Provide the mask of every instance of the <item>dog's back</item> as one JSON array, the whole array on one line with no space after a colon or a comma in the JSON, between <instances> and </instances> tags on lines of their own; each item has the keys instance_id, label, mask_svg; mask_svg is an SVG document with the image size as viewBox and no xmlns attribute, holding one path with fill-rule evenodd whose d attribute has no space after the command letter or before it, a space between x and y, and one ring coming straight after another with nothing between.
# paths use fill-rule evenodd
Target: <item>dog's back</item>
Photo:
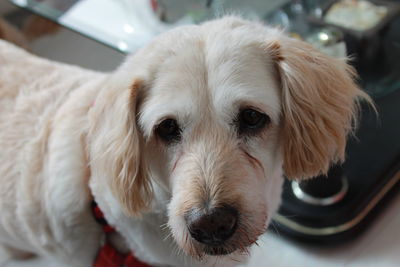
<instances>
[{"instance_id":1,"label":"dog's back","mask_svg":"<svg viewBox=\"0 0 400 267\"><path fill-rule=\"evenodd\" d=\"M48 191L47 184L48 177L44 174L49 153L48 142L54 130L54 118L60 108L67 100L75 89L79 88L83 83L99 74L75 67L53 62L39 58L7 42L0 40L0 211L0 245L3 245L33 252L37 249L45 249L49 238L54 238L53 230L50 225L51 216L45 207L50 204L45 201Z\"/></svg>"}]
</instances>

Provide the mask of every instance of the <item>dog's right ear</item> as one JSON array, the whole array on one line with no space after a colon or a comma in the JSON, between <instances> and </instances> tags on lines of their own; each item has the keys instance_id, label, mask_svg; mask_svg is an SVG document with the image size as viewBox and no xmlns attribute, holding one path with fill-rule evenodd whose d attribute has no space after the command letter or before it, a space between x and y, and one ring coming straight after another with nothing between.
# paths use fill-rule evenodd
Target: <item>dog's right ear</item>
<instances>
[{"instance_id":1,"label":"dog's right ear","mask_svg":"<svg viewBox=\"0 0 400 267\"><path fill-rule=\"evenodd\" d=\"M140 90L143 84L141 80L136 80L129 88L121 89L108 88L103 91L94 104L91 116L93 123L90 130L91 169L98 175L103 176L111 188L114 195L120 203L124 211L128 215L137 216L149 206L152 196L152 189L148 174L146 163L142 154L143 141L142 136L137 126L136 117Z\"/></svg>"},{"instance_id":2,"label":"dog's right ear","mask_svg":"<svg viewBox=\"0 0 400 267\"><path fill-rule=\"evenodd\" d=\"M299 179L311 177L326 173L332 164L344 161L347 135L353 131L359 112L359 101L364 100L373 105L370 97L358 87L354 81L356 71L342 59L336 59L323 54L313 47L305 42L282 36L268 43L267 50L275 65L281 89L282 109L282 138L284 163L283 164L284 171L287 177Z\"/></svg>"}]
</instances>

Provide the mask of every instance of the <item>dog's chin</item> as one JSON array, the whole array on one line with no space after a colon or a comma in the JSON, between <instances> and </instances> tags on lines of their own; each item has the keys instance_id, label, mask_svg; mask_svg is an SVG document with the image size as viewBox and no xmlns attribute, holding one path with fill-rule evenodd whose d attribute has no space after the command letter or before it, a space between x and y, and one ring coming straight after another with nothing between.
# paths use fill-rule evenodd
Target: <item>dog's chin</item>
<instances>
[{"instance_id":1,"label":"dog's chin","mask_svg":"<svg viewBox=\"0 0 400 267\"><path fill-rule=\"evenodd\" d=\"M242 243L236 243L236 242L232 240L232 242L228 242L227 244L218 246L214 246L204 245L200 244L196 245L194 251L192 250L190 254L194 257L198 258L199 259L203 258L205 256L226 256L235 253L244 254L248 254L249 250L249 248L256 242L250 242L250 241L246 243L240 242Z\"/></svg>"},{"instance_id":2,"label":"dog's chin","mask_svg":"<svg viewBox=\"0 0 400 267\"><path fill-rule=\"evenodd\" d=\"M190 249L187 252L192 256L199 259L203 258L203 256L226 256L232 254L232 253L247 254L249 253L249 248L254 244L255 244L258 239L265 231L265 229L261 230L257 234L253 235L246 235L244 238L239 235L229 240L225 244L217 246L209 245L205 245L193 240L189 243L191 243Z\"/></svg>"},{"instance_id":3,"label":"dog's chin","mask_svg":"<svg viewBox=\"0 0 400 267\"><path fill-rule=\"evenodd\" d=\"M238 250L235 248L228 248L216 246L206 246L202 249L204 253L205 254L211 256L221 256L228 255Z\"/></svg>"}]
</instances>

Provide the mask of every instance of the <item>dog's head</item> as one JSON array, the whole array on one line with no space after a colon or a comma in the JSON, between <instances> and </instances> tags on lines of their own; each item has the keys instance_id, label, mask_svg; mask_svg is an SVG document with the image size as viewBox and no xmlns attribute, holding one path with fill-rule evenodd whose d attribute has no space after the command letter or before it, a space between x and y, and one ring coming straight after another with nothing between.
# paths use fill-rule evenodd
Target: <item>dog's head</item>
<instances>
[{"instance_id":1,"label":"dog's head","mask_svg":"<svg viewBox=\"0 0 400 267\"><path fill-rule=\"evenodd\" d=\"M169 227L176 242L184 251L193 256L230 254L235 251L244 252L265 230L279 203L283 172L290 178L300 179L326 173L331 163L343 161L347 134L352 130L360 98L370 100L353 82L354 70L343 61L325 56L303 42L286 37L276 30L254 22L228 17L198 26L189 26L177 29L160 36L154 42L131 57L116 71L112 88L105 89L96 101L99 119L93 128L93 150L95 167L106 176L115 195L128 215L138 215L148 206L153 196L151 184L155 182L162 185L171 195L170 203L164 203L168 210Z\"/></svg>"}]
</instances>

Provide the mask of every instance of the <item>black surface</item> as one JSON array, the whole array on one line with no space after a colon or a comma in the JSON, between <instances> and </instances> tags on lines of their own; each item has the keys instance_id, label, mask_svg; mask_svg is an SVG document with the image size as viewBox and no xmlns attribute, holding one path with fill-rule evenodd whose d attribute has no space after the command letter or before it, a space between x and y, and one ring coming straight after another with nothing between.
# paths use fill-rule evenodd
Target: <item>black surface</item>
<instances>
[{"instance_id":1,"label":"black surface","mask_svg":"<svg viewBox=\"0 0 400 267\"><path fill-rule=\"evenodd\" d=\"M378 108L379 117L368 107L363 110L360 126L355 137L351 138L348 143L347 152L347 159L343 166L343 171L349 182L349 191L345 197L341 202L327 207L311 205L303 202L299 200L293 195L290 184L286 181L283 194L283 202L279 214L283 215L300 224L306 226L318 228L341 225L355 218L371 201L382 188L400 168L400 89L391 93L376 99L376 103ZM294 232L284 226L277 224L278 230L291 235L305 239L328 239L333 236L324 236L316 237ZM357 229L350 229L349 234L354 231Z\"/></svg>"},{"instance_id":2,"label":"black surface","mask_svg":"<svg viewBox=\"0 0 400 267\"><path fill-rule=\"evenodd\" d=\"M317 206L305 203L297 199L293 194L291 188L290 183L286 181L283 194L283 203L279 213L303 225L313 227L319 228L339 225L347 222L359 214L376 194L399 168L400 158L400 123L399 119L400 109L400 90L395 92L377 100L379 115L379 120L370 109L363 110L362 121L356 137L351 139L348 144L347 160L343 166L344 174L348 177L349 185L349 191L345 198L339 203L326 207Z\"/></svg>"},{"instance_id":3,"label":"black surface","mask_svg":"<svg viewBox=\"0 0 400 267\"><path fill-rule=\"evenodd\" d=\"M329 206L317 206L305 203L297 199L293 194L289 180L284 183L283 202L279 214L301 225L317 229L342 225L357 217L400 168L400 19L396 18L389 26L381 40L381 49L376 60L368 62L369 66L362 66L355 64L361 78L360 83L362 88L368 92L375 100L378 110L378 116L369 107L363 106L361 121L355 137L349 139L347 149L347 158L343 166L343 171L349 182L349 190L342 202ZM391 195L398 194L399 184L393 188L363 220L358 224L346 231L334 234L320 236L301 233L277 222L273 223L280 233L302 240L324 242L345 240L360 232L382 208ZM363 62L359 60L355 63Z\"/></svg>"},{"instance_id":4,"label":"black surface","mask_svg":"<svg viewBox=\"0 0 400 267\"><path fill-rule=\"evenodd\" d=\"M308 195L319 199L328 198L338 194L342 190L343 184L342 180L343 178L343 170L341 166L335 166L330 169L327 175L323 175L310 179L305 180L299 183L299 186L302 191Z\"/></svg>"}]
</instances>

